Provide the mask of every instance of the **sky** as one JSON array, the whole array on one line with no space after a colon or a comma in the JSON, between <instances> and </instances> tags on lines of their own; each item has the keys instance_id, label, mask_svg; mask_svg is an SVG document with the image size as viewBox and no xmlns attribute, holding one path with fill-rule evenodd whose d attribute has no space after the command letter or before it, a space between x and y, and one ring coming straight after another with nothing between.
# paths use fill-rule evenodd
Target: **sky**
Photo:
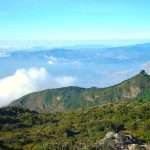
<instances>
[{"instance_id":1,"label":"sky","mask_svg":"<svg viewBox=\"0 0 150 150\"><path fill-rule=\"evenodd\" d=\"M0 92L0 107L6 105L15 99L32 92L49 88L55 88L74 85L74 86L89 87L93 86L104 87L116 84L136 74L141 70L147 68L147 61L150 60L150 53L149 55L150 44L148 44L141 46L137 46L138 43L150 43L150 9L150 0L0 0ZM124 45L132 45L137 45L133 47L118 47ZM11 85L16 85L15 88ZM50 50L48 51L41 51L43 50Z\"/></svg>"},{"instance_id":2,"label":"sky","mask_svg":"<svg viewBox=\"0 0 150 150\"><path fill-rule=\"evenodd\" d=\"M124 0L126 1L118 0L54 0L24 0L26 1L18 0L0 0L0 40L64 40L90 40L125 39L150 39L150 18L149 20L150 10L149 8L150 4L150 0Z\"/></svg>"}]
</instances>

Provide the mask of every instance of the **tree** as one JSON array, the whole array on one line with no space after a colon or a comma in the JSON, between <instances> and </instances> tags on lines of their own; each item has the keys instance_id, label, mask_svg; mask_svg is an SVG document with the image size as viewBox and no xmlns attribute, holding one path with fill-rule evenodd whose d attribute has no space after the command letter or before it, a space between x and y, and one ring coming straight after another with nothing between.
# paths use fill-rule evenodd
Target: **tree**
<instances>
[{"instance_id":1,"label":"tree","mask_svg":"<svg viewBox=\"0 0 150 150\"><path fill-rule=\"evenodd\" d=\"M139 72L141 73L139 74L145 75L146 74L145 70L143 70Z\"/></svg>"}]
</instances>

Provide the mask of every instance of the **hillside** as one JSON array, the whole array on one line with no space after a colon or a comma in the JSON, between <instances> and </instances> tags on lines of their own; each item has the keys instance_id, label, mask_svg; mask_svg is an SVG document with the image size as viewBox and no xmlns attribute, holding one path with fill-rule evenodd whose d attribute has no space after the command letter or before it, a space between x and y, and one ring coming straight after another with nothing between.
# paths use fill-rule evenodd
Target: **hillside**
<instances>
[{"instance_id":1,"label":"hillside","mask_svg":"<svg viewBox=\"0 0 150 150\"><path fill-rule=\"evenodd\" d=\"M132 103L123 102L119 103L112 103L99 106L89 109L81 109L67 113L56 113L44 114L35 112L20 108L12 107L0 108L0 149L5 150L13 149L18 150L24 149L27 150L33 149L34 150L97 150L122 150L122 149L111 147L115 145L113 145L112 140L115 138L107 139L106 143L102 142L102 138L112 135L108 132L112 131L120 134L127 135L130 140L126 141L131 144L136 143L141 144L150 142L150 102L136 102ZM119 135L119 139L123 136ZM131 139L133 139L131 143L130 142ZM105 136L106 132L108 134Z\"/></svg>"},{"instance_id":2,"label":"hillside","mask_svg":"<svg viewBox=\"0 0 150 150\"><path fill-rule=\"evenodd\" d=\"M97 87L90 88L68 87L61 88L57 89L49 89L42 91L29 94L17 100L12 102L9 106L17 106L40 112L63 112L80 108L85 108L107 103L128 100L132 100L137 97L137 100L144 100L149 101L150 99L149 90L150 92L150 76L149 76L143 71L141 71L141 73L119 84L106 88L95 88Z\"/></svg>"}]
</instances>

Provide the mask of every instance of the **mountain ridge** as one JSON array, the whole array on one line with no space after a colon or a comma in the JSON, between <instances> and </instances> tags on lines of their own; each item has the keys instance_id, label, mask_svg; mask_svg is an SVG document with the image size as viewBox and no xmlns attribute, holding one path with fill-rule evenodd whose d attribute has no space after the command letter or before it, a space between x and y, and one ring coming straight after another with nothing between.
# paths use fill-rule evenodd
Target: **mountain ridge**
<instances>
[{"instance_id":1,"label":"mountain ridge","mask_svg":"<svg viewBox=\"0 0 150 150\"><path fill-rule=\"evenodd\" d=\"M119 101L130 100L134 100L136 97L139 101L142 97L142 100L146 100L140 94L145 93L144 95L148 95L144 92L150 87L150 76L145 73L145 71L141 71L140 74L137 75L116 85L104 88L90 87L92 88L85 88L73 86L60 88L56 89L47 89L42 91L31 93L20 98L10 104L10 106L17 106L25 108L27 108L30 110L35 110L39 112L63 112L80 108L83 108L95 106L106 103Z\"/></svg>"}]
</instances>

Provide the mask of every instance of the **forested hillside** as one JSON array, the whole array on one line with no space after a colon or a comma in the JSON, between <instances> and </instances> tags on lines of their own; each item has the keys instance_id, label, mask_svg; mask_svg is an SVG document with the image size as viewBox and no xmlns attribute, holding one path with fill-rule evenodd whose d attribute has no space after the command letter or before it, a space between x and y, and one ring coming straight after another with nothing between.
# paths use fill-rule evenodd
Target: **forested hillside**
<instances>
[{"instance_id":1,"label":"forested hillside","mask_svg":"<svg viewBox=\"0 0 150 150\"><path fill-rule=\"evenodd\" d=\"M49 89L42 91L29 94L11 103L10 106L17 106L40 112L65 112L70 110L74 110L80 108L84 108L91 107L106 103L113 102L129 101L133 99L139 100L148 101L150 100L150 76L145 73L145 71L141 71L140 74L137 75L117 85L106 88L95 88L97 87L89 88L71 87L67 87L56 89Z\"/></svg>"},{"instance_id":2,"label":"forested hillside","mask_svg":"<svg viewBox=\"0 0 150 150\"><path fill-rule=\"evenodd\" d=\"M119 103L112 103L106 104L89 109L81 109L73 111L66 113L53 113L49 114L39 113L20 108L12 107L0 108L0 141L1 149L13 149L18 150L22 149L49 150L76 150L74 149L83 150L97 150L95 149L106 150L107 147L108 150L112 150L107 144L102 143L102 140L107 132L113 131L113 132L125 134L129 134L135 137L139 140L139 143L150 143L150 102L134 102L130 103L124 102Z\"/></svg>"}]
</instances>

